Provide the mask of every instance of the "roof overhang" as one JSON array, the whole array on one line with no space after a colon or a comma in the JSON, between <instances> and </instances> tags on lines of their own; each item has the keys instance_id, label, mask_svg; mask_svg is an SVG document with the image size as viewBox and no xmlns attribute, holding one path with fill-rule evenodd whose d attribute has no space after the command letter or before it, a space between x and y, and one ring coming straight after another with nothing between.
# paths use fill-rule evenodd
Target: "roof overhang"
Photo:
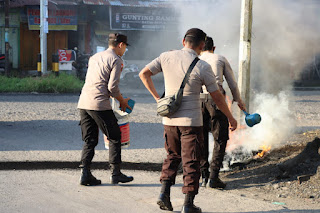
<instances>
[{"instance_id":1,"label":"roof overhang","mask_svg":"<svg viewBox=\"0 0 320 213\"><path fill-rule=\"evenodd\" d=\"M136 7L169 7L172 5L173 1L167 0L143 0L145 1L139 0L83 0L83 3L89 5L100 5L117 6Z\"/></svg>"},{"instance_id":2,"label":"roof overhang","mask_svg":"<svg viewBox=\"0 0 320 213\"><path fill-rule=\"evenodd\" d=\"M36 5L40 5L40 1L38 0L10 0L9 3L9 7L12 8L16 8L20 7ZM50 8L50 6L67 5L71 5L70 6L74 5L78 5L79 0L48 0L48 4ZM0 1L4 6L4 0L0 0ZM2 6L1 3L0 5Z\"/></svg>"}]
</instances>

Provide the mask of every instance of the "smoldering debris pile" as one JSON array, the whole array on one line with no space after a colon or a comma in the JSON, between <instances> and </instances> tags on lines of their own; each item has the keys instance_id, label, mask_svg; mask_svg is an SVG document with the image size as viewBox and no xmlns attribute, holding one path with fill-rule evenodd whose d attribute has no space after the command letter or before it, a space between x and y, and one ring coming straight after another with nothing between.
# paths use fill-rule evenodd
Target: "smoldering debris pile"
<instances>
[{"instance_id":1,"label":"smoldering debris pile","mask_svg":"<svg viewBox=\"0 0 320 213\"><path fill-rule=\"evenodd\" d=\"M262 150L254 150L250 152L244 151L243 147L239 147L235 150L234 150L230 153L226 154L225 159L224 157L223 171L231 171L246 169L248 166L253 165L260 163L263 163L264 160L268 160L269 159L268 154L269 156L269 152ZM263 153L262 155L260 154Z\"/></svg>"},{"instance_id":2,"label":"smoldering debris pile","mask_svg":"<svg viewBox=\"0 0 320 213\"><path fill-rule=\"evenodd\" d=\"M320 157L319 152L320 144L320 140L317 136L313 141L308 143L302 151L302 152L295 156L295 157L288 159L288 160L277 165L280 171L279 179L280 178L287 178L291 176L292 175L302 173L309 173L307 174L301 174L304 175L311 175L316 173L318 166L320 166Z\"/></svg>"},{"instance_id":3,"label":"smoldering debris pile","mask_svg":"<svg viewBox=\"0 0 320 213\"><path fill-rule=\"evenodd\" d=\"M261 158L254 158L255 153L248 154L246 159L238 151L238 156L241 156L244 160L230 163L230 170L222 173L222 177L227 179L228 187L235 188L240 188L245 186L256 187L264 193L274 194L280 198L294 197L301 198L307 198L312 199L317 202L320 202L320 156L319 152L320 144L320 129L299 134L295 136L295 141L281 147L273 149ZM229 155L226 160L231 159Z\"/></svg>"},{"instance_id":4,"label":"smoldering debris pile","mask_svg":"<svg viewBox=\"0 0 320 213\"><path fill-rule=\"evenodd\" d=\"M300 175L309 175L316 174L317 169L320 164L320 156L319 152L320 144L320 140L317 136L313 141L306 143L308 144L292 145L287 145L264 153L264 155L258 155L263 152L263 150L253 151L251 153L245 152L240 148L225 156L225 162L224 166L229 166L224 170L236 170L249 169L252 167L259 165L264 165L267 163L276 164L277 173L273 173L277 179L294 178Z\"/></svg>"}]
</instances>

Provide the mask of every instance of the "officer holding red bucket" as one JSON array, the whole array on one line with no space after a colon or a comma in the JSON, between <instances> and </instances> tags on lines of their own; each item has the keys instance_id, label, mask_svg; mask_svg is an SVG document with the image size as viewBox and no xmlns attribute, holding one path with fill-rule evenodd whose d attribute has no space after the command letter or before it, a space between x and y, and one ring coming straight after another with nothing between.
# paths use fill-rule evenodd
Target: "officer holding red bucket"
<instances>
[{"instance_id":1,"label":"officer holding red bucket","mask_svg":"<svg viewBox=\"0 0 320 213\"><path fill-rule=\"evenodd\" d=\"M109 48L90 57L88 67L85 83L82 89L78 104L80 112L80 122L84 144L81 156L81 163L80 167L82 168L80 180L80 185L97 185L101 184L101 180L96 179L92 174L90 168L98 140L99 128L108 139L109 143L109 159L112 175L110 178L112 184L132 182L133 177L125 175L120 171L121 159L121 134L120 129L110 103L110 97L113 97L119 101L121 111L126 111L127 108L132 110L128 103L131 98L124 98L121 94L119 88L120 75L123 67L123 62L122 57L125 52L128 45L127 40L127 36L117 33L109 35Z\"/></svg>"}]
</instances>

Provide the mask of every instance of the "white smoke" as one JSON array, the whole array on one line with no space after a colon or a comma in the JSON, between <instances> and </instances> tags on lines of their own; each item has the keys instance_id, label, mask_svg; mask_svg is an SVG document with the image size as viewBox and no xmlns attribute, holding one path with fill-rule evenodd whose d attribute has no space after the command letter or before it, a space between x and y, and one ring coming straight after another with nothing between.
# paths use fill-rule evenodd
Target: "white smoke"
<instances>
[{"instance_id":1,"label":"white smoke","mask_svg":"<svg viewBox=\"0 0 320 213\"><path fill-rule=\"evenodd\" d=\"M191 28L199 28L203 30L208 36L212 37L217 47L216 49L216 53L220 53L227 57L229 61L232 61L234 66L235 64L237 68L239 40L240 26L240 5L241 1L237 0L216 0L214 1L200 1L197 3L193 2L189 4L183 3L176 5L176 9L180 15L179 35L182 41L182 39L186 31Z\"/></svg>"},{"instance_id":2,"label":"white smoke","mask_svg":"<svg viewBox=\"0 0 320 213\"><path fill-rule=\"evenodd\" d=\"M314 56L320 52L320 46L318 45L320 38L320 19L318 18L320 6L319 1L308 0L302 1L276 0L271 0L267 1L253 1L253 24L252 47L252 64L251 68L252 72L252 76L251 84L258 89L265 92L276 94L282 90L290 88L294 80L298 79L303 68L312 62Z\"/></svg>"},{"instance_id":3,"label":"white smoke","mask_svg":"<svg viewBox=\"0 0 320 213\"><path fill-rule=\"evenodd\" d=\"M320 46L318 45L320 38L320 20L318 16L320 5L319 1L309 0L302 1L282 0L270 0L266 1L253 1L253 15L251 65L251 87L264 92L278 94L280 91L290 89L294 80L298 79L302 69L312 62L314 54L320 53ZM199 2L183 3L177 4L175 7L180 16L179 35L182 39L186 31L190 28L196 27L201 29L215 41L216 49L216 53L224 55L228 59L234 70L237 74L238 66L241 0L204 0Z\"/></svg>"},{"instance_id":4,"label":"white smoke","mask_svg":"<svg viewBox=\"0 0 320 213\"><path fill-rule=\"evenodd\" d=\"M320 19L318 18L320 6L319 2L311 0L302 1L280 0L270 0L266 1L253 1L253 17L251 63L251 90L250 113L259 113L262 118L262 122L252 128L248 127L244 130L236 130L229 141L228 151L241 145L246 151L259 150L262 144L274 147L281 145L294 130L295 126L293 113L289 109L290 91L294 82L298 77L303 68L312 62L312 56L320 52L319 42L320 38ZM181 39L189 28L200 28L215 40L216 53L224 55L229 61L237 76L238 65L241 0L214 0L210 1L201 1L176 5L176 10L181 14L179 32Z\"/></svg>"},{"instance_id":5,"label":"white smoke","mask_svg":"<svg viewBox=\"0 0 320 213\"><path fill-rule=\"evenodd\" d=\"M231 139L227 151L232 151L236 148L241 146L245 151L260 150L262 145L269 146L273 148L277 147L281 145L286 141L287 137L292 134L295 126L295 119L293 113L289 109L289 98L291 94L287 92L281 92L277 95L274 95L263 93L256 95L254 100L253 105L256 110L253 112L260 114L262 119L260 123L252 127L249 127L244 124L240 127L238 131L232 132L230 136ZM244 115L243 118L244 121Z\"/></svg>"}]
</instances>

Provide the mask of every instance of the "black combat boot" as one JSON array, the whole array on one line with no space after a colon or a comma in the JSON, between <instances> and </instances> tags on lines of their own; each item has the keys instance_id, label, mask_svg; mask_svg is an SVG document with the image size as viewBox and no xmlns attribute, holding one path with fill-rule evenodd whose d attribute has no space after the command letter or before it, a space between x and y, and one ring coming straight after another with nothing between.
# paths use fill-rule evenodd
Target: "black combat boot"
<instances>
[{"instance_id":1,"label":"black combat boot","mask_svg":"<svg viewBox=\"0 0 320 213\"><path fill-rule=\"evenodd\" d=\"M80 185L91 186L95 185L99 185L101 184L101 180L96 179L92 174L89 167L84 167L83 166L81 175L80 180Z\"/></svg>"},{"instance_id":2,"label":"black combat boot","mask_svg":"<svg viewBox=\"0 0 320 213\"><path fill-rule=\"evenodd\" d=\"M185 198L184 204L182 208L181 213L202 213L202 212L201 208L198 207L194 205L194 199L195 195L187 194L186 193Z\"/></svg>"},{"instance_id":3,"label":"black combat boot","mask_svg":"<svg viewBox=\"0 0 320 213\"><path fill-rule=\"evenodd\" d=\"M212 174L212 176L210 176L209 183L209 187L212 188L223 189L227 186L226 185L223 181L220 180L219 175L219 171L213 171Z\"/></svg>"},{"instance_id":4,"label":"black combat boot","mask_svg":"<svg viewBox=\"0 0 320 213\"><path fill-rule=\"evenodd\" d=\"M111 184L118 184L119 182L121 183L125 183L133 181L134 178L131 176L126 176L125 174L121 173L120 168L120 164L110 164L112 175L110 178L111 182Z\"/></svg>"},{"instance_id":5,"label":"black combat boot","mask_svg":"<svg viewBox=\"0 0 320 213\"><path fill-rule=\"evenodd\" d=\"M173 211L173 208L170 199L170 189L171 185L172 185L170 181L166 180L167 181L162 181L162 186L159 198L158 199L157 204L159 205L160 209L165 210Z\"/></svg>"},{"instance_id":6,"label":"black combat boot","mask_svg":"<svg viewBox=\"0 0 320 213\"><path fill-rule=\"evenodd\" d=\"M201 187L206 187L207 183L208 183L209 175L209 171L205 171L205 170L201 172L202 178L202 182Z\"/></svg>"},{"instance_id":7,"label":"black combat boot","mask_svg":"<svg viewBox=\"0 0 320 213\"><path fill-rule=\"evenodd\" d=\"M209 179L209 187L212 188L224 189L226 187L226 183L223 182L223 180L222 182L218 176L217 178L211 179Z\"/></svg>"}]
</instances>

